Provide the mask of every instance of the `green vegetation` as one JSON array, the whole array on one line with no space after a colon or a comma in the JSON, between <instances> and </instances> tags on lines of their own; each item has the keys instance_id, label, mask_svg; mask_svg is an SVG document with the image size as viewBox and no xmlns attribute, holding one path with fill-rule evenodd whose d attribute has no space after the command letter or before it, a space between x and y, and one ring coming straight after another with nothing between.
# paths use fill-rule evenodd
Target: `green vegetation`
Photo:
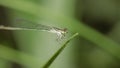
<instances>
[{"instance_id":1,"label":"green vegetation","mask_svg":"<svg viewBox=\"0 0 120 68\"><path fill-rule=\"evenodd\" d=\"M31 21L36 23L36 21L41 20L43 20L48 22L50 23L43 23L45 24L56 25L63 28L67 28L70 34L71 33L79 33L79 36L86 39L91 42L95 44L96 44L97 47L99 47L110 54L120 59L120 53L119 55L120 49L120 45L116 42L109 38L99 32L77 20L74 17L74 10L73 12L74 7L72 7L71 11L69 10L68 9L66 13L65 10L65 9L69 7L67 7L66 7L60 11L61 10L54 10L57 8L52 8L55 6L51 6L51 9L49 5L44 5L42 4L46 3L41 1L42 5L41 3L40 5L31 1L25 0L0 0L0 5L5 7L9 9L13 14L13 16L15 11L16 13L16 17L19 16L21 17L24 16L24 18L29 19ZM44 62L46 65L45 66L44 68L48 68L46 66L49 66L55 59L60 53L63 47L64 48L74 36L73 36L69 39L68 39L62 47L61 45L61 49L57 51L50 60L46 63L45 63L46 61L51 55L47 54L49 55L45 55L47 53L48 52L44 51L43 52L42 57L45 56L43 55L47 56L43 62L42 63L41 59L39 60L38 61L36 57L28 56L27 54L23 54L22 52L14 50L11 48L5 47L5 46L1 44L0 47L0 57L4 59L16 62L25 66L32 67L38 67L43 66ZM52 44L48 46L46 46L42 45L43 40L47 45L47 43L49 44L51 40L50 41L46 35L48 34L44 35L47 37L46 39L43 39L45 37L41 37L45 34L44 33L42 34L32 31L34 32L25 31L27 32L23 32L23 34L18 32L14 32L15 36L17 40L17 42L21 50L23 49L23 51L37 55L34 52L35 48L33 49L31 49L35 46L33 45L37 45L41 43L40 48L42 50L42 46L43 48L43 50L46 48L48 47L48 48L49 49L45 49L49 51L50 48L49 47L54 47L55 46L51 46ZM73 1L71 0L69 8L74 5L74 3L72 4ZM55 47L53 50L54 51L60 48ZM18 57L17 59L15 55L21 56L21 59L20 56L18 60ZM26 38L23 42L23 38L26 37L27 39ZM35 40L35 38L41 38L41 39L37 39ZM58 44L55 43L56 47L57 46ZM39 40L42 40L40 43ZM40 54L42 53L42 51L41 50ZM53 54L53 52L49 53L52 54ZM69 47L73 47L75 46L71 46ZM24 46L25 44L27 46ZM40 35L42 36L37 36ZM38 65L41 64L40 66ZM11 13L10 15L12 15ZM14 18L14 16L12 17ZM22 34L22 38L21 36ZM21 46L22 44L23 46ZM38 52L37 54L39 54ZM27 35L28 34L30 35ZM36 41L37 40L37 43ZM32 43L33 42L35 43ZM54 42L53 43L54 45ZM37 46L36 47L37 49ZM31 51L32 50L34 51Z\"/></svg>"}]
</instances>

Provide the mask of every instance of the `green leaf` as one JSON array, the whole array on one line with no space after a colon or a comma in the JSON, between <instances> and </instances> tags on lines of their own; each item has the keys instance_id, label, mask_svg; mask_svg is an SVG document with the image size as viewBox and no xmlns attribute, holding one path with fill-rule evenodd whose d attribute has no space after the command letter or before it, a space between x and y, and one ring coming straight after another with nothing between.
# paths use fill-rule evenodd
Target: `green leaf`
<instances>
[{"instance_id":1,"label":"green leaf","mask_svg":"<svg viewBox=\"0 0 120 68\"><path fill-rule=\"evenodd\" d=\"M58 48L60 49L49 59L43 67L44 68L49 68L49 67L54 61L58 56L59 54L60 56L60 54L64 49L71 40L79 34L77 33L76 33L70 37L61 47L62 48Z\"/></svg>"}]
</instances>

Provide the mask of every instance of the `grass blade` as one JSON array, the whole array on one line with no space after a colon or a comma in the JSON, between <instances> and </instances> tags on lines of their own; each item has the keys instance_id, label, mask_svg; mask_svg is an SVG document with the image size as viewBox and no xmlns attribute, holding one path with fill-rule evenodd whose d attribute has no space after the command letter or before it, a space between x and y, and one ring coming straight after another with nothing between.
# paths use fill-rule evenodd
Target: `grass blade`
<instances>
[{"instance_id":1,"label":"grass blade","mask_svg":"<svg viewBox=\"0 0 120 68\"><path fill-rule=\"evenodd\" d=\"M44 68L49 68L49 67L54 61L57 57L59 54L60 56L60 54L64 49L71 40L79 34L77 33L76 33L70 37L61 47L53 56L49 59L43 67Z\"/></svg>"}]
</instances>

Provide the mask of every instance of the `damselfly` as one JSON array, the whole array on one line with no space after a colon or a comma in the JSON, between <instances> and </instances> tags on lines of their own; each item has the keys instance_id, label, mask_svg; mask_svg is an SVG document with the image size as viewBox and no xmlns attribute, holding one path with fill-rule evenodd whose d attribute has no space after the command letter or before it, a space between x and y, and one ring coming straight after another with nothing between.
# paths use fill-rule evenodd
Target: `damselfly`
<instances>
[{"instance_id":1,"label":"damselfly","mask_svg":"<svg viewBox=\"0 0 120 68\"><path fill-rule=\"evenodd\" d=\"M62 29L55 27L45 25L41 24L34 23L26 20L20 19L19 19L15 22L21 22L16 24L17 25L12 26L8 26L0 25L0 30L33 30L46 31L51 33L55 33L57 35L57 39L60 39L64 37L67 32L67 29Z\"/></svg>"}]
</instances>

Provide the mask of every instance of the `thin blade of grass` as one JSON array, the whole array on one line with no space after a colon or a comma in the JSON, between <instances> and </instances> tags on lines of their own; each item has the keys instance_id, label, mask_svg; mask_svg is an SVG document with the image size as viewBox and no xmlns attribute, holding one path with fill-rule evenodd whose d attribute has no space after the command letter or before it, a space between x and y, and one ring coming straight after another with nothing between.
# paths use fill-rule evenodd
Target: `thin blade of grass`
<instances>
[{"instance_id":1,"label":"thin blade of grass","mask_svg":"<svg viewBox=\"0 0 120 68\"><path fill-rule=\"evenodd\" d=\"M78 33L76 33L70 37L61 47L62 48L58 48L60 49L49 59L43 67L44 68L49 68L50 66L58 56L59 54L60 56L60 54L64 49L70 41L78 35Z\"/></svg>"}]
</instances>

